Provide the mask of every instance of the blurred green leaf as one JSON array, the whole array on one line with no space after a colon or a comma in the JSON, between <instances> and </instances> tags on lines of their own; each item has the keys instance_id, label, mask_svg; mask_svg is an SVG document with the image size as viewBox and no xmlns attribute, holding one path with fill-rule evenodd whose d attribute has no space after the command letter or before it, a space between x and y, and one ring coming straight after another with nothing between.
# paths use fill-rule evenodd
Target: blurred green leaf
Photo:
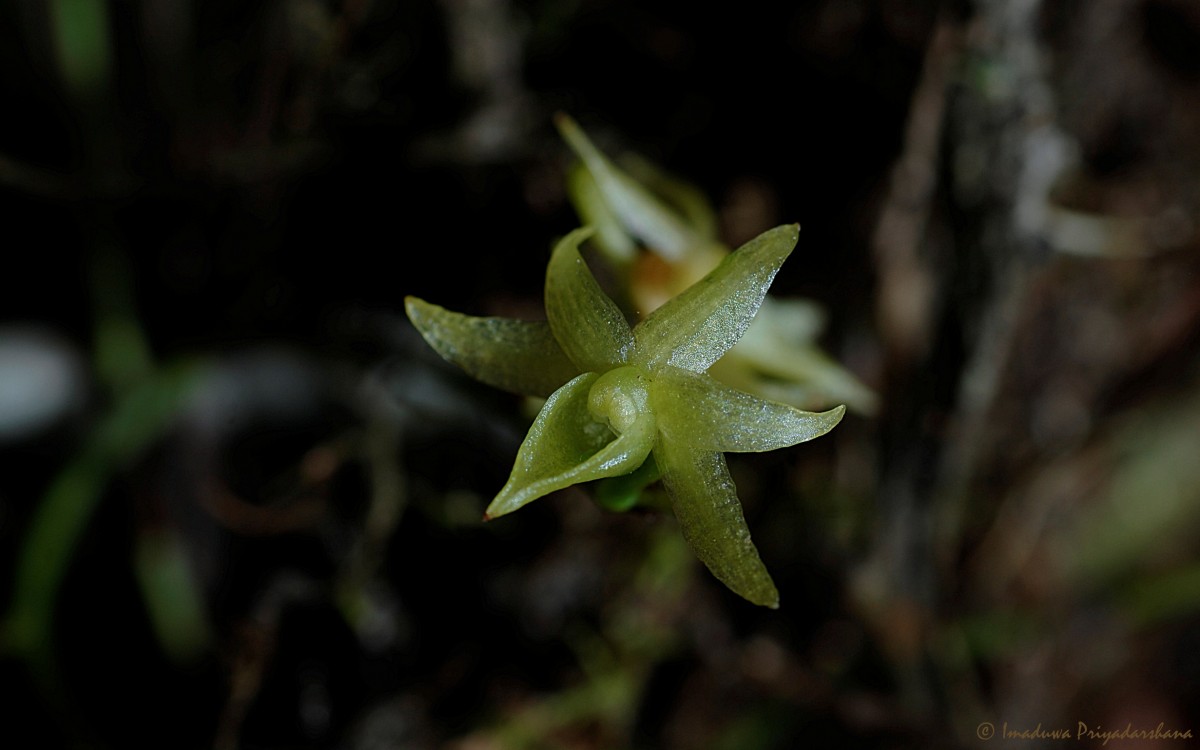
<instances>
[{"instance_id":1,"label":"blurred green leaf","mask_svg":"<svg viewBox=\"0 0 1200 750\"><path fill-rule=\"evenodd\" d=\"M1200 563L1195 563L1159 574L1146 576L1128 585L1119 600L1130 616L1140 624L1147 625L1176 618L1193 616L1200 611Z\"/></svg>"},{"instance_id":2,"label":"blurred green leaf","mask_svg":"<svg viewBox=\"0 0 1200 750\"><path fill-rule=\"evenodd\" d=\"M48 635L51 631L56 596L79 540L108 484L116 473L136 459L166 428L178 410L200 371L194 364L182 364L165 368L121 397L92 432L80 454L57 475L37 506L17 559L12 601L5 622L6 647L16 652L44 663L50 659Z\"/></svg>"},{"instance_id":3,"label":"blurred green leaf","mask_svg":"<svg viewBox=\"0 0 1200 750\"><path fill-rule=\"evenodd\" d=\"M106 0L50 0L49 6L60 73L67 87L80 96L88 97L109 84L113 57Z\"/></svg>"},{"instance_id":4,"label":"blurred green leaf","mask_svg":"<svg viewBox=\"0 0 1200 750\"><path fill-rule=\"evenodd\" d=\"M206 650L210 635L201 595L182 542L175 534L167 529L141 532L137 538L134 551L134 571L143 595L151 625L164 652L177 663L186 664L192 662Z\"/></svg>"},{"instance_id":5,"label":"blurred green leaf","mask_svg":"<svg viewBox=\"0 0 1200 750\"><path fill-rule=\"evenodd\" d=\"M1200 529L1200 440L1200 399L1194 397L1138 414L1115 431L1109 445L1111 478L1105 491L1101 492L1094 502L1083 509L1061 547L1069 577L1086 588L1129 580L1194 550L1193 540Z\"/></svg>"}]
</instances>

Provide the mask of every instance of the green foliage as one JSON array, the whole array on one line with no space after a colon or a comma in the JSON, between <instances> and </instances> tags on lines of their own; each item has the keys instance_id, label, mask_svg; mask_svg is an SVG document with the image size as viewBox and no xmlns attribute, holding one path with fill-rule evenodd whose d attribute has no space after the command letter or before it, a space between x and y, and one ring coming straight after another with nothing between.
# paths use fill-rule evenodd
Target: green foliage
<instances>
[{"instance_id":1,"label":"green foliage","mask_svg":"<svg viewBox=\"0 0 1200 750\"><path fill-rule=\"evenodd\" d=\"M0 630L4 650L28 661L39 678L48 683L56 678L52 637L57 599L77 548L111 480L137 461L167 431L203 372L200 363L179 361L159 366L152 362L139 326L130 314L120 311L128 302L125 289L118 286L120 275L106 275L100 268L100 295L108 306L119 309L97 315L96 369L113 395L112 404L89 431L80 450L57 474L37 505L16 560L12 596ZM155 539L138 536L135 569L157 637L168 654L183 659L196 655L208 636L197 594L176 539L164 533Z\"/></svg>"},{"instance_id":2,"label":"green foliage","mask_svg":"<svg viewBox=\"0 0 1200 750\"><path fill-rule=\"evenodd\" d=\"M521 446L510 479L488 507L485 519L507 514L550 492L583 482L632 475L651 458L662 480L686 541L714 575L736 593L757 604L778 607L778 593L751 539L723 452L764 451L794 445L826 433L840 421L845 407L814 414L732 389L710 378L705 371L738 342L755 316L776 273L797 242L798 226L785 225L764 233L725 258L712 271L631 329L617 306L601 289L577 249L592 230L576 230L557 243L548 266L545 287L546 323L465 317L411 297L405 301L410 318L432 347L482 381L537 396L559 379ZM574 371L564 372L564 358Z\"/></svg>"}]
</instances>

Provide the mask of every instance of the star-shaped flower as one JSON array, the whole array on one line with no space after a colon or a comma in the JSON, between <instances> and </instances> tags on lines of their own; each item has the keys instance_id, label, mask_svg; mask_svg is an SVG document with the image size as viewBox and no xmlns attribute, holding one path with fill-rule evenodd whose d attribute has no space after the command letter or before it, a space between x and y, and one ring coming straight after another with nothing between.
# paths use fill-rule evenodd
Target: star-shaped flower
<instances>
[{"instance_id":1,"label":"star-shaped flower","mask_svg":"<svg viewBox=\"0 0 1200 750\"><path fill-rule=\"evenodd\" d=\"M574 231L557 243L548 266L545 285L546 322L464 316L412 297L405 299L409 318L435 350L479 380L515 392L548 397L519 450L511 477L486 510L485 520L507 514L544 495L575 484L630 474L652 459L662 479L685 539L714 575L736 593L757 604L778 607L778 592L753 545L723 452L772 451L826 434L842 419L844 406L820 414L765 400L718 383L705 371L740 339L762 303L770 283L798 240L798 225L785 225L764 233L725 258L712 271L631 329L615 303L601 289L579 252L579 246L592 232L587 228Z\"/></svg>"},{"instance_id":2,"label":"star-shaped flower","mask_svg":"<svg viewBox=\"0 0 1200 750\"><path fill-rule=\"evenodd\" d=\"M568 192L583 221L597 228L596 245L622 276L632 308L647 314L714 268L729 251L718 239L716 214L701 191L662 172L646 160L626 157L624 170L600 151L572 118L560 113L554 121L577 158L568 175ZM824 325L824 312L812 301L797 298L783 299L768 296L742 340L715 364L709 374L727 385L805 409L843 402L851 409L870 416L877 410L878 397L853 374L821 350L816 340Z\"/></svg>"}]
</instances>

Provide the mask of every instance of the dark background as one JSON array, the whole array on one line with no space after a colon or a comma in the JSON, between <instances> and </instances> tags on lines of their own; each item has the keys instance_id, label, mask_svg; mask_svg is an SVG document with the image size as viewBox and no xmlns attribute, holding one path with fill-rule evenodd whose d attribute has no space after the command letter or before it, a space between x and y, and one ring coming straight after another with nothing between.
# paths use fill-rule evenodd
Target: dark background
<instances>
[{"instance_id":1,"label":"dark background","mask_svg":"<svg viewBox=\"0 0 1200 750\"><path fill-rule=\"evenodd\" d=\"M0 7L0 211L5 231L0 289L0 594L7 605L0 676L6 695L1 744L36 735L39 747L613 748L976 747L978 726L1200 729L1200 519L1197 232L1200 198L1200 12L1186 0L1025 3L868 0L718 4L495 0L10 2ZM537 316L550 242L577 224L563 190L568 153L551 126L554 112L570 112L610 154L632 149L700 187L714 202L730 245L783 222L800 221L802 240L771 291L814 298L828 309L824 347L881 395L879 414L849 416L829 437L795 449L730 460L753 534L783 594L780 611L758 610L724 589L682 547L671 519L650 513L604 514L575 488L485 527L477 519L506 476L530 417L519 400L468 381L429 352L402 316L407 293L468 313Z\"/></svg>"}]
</instances>

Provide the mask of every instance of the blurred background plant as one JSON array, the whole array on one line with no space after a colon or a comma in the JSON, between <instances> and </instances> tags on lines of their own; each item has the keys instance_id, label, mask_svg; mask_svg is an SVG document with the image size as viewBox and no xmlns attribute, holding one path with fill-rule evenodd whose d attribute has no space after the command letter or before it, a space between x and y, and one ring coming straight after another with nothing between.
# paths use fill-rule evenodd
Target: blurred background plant
<instances>
[{"instance_id":1,"label":"blurred background plant","mask_svg":"<svg viewBox=\"0 0 1200 750\"><path fill-rule=\"evenodd\" d=\"M0 205L7 233L0 291L0 540L4 620L0 640L7 741L35 732L41 746L598 748L975 747L978 723L1200 727L1200 479L1197 475L1200 163L1200 14L1190 0L739 3L736 9L620 0L560 3L518 0L277 0L270 2L19 0L0 6ZM429 354L401 315L406 292L470 313L536 317L549 238L579 224L565 172L572 158L551 124L554 111L572 112L604 153L640 152L657 168L620 163L702 236L734 247L768 227L799 220L802 242L772 292L826 309L825 329L786 313L785 335L816 345L878 398L802 453L739 456L731 465L755 540L784 597L781 611L758 611L705 577L662 515L606 513L566 491L508 523L478 524L529 422L519 401L470 382ZM638 251L646 279L675 259ZM625 233L662 254L667 248L625 225Z\"/></svg>"}]
</instances>

